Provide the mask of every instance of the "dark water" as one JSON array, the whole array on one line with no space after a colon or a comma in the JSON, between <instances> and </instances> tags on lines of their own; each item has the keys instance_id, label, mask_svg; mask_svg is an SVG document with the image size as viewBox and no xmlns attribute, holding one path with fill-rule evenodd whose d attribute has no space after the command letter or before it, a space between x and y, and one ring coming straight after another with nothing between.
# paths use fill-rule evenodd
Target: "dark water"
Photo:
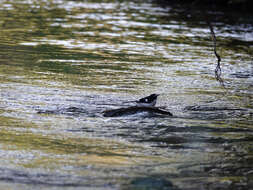
<instances>
[{"instance_id":1,"label":"dark water","mask_svg":"<svg viewBox=\"0 0 253 190\"><path fill-rule=\"evenodd\" d=\"M39 1L6 1L2 0L0 6L0 141L0 189L7 189L139 189L184 189L188 190L203 189L249 189L253 187L253 58L253 28L250 17L241 18L232 23L220 20L213 23L217 36L218 50L222 58L222 76L225 83L225 89L216 80L214 74L216 59L213 54L208 28L202 19L193 21L182 19L180 11L170 7L165 8L149 2L109 1L71 1L61 0ZM132 105L124 102L138 99L152 93L161 93L158 100L158 106L165 106L174 116L152 116L146 113L140 113L124 117L106 118L102 116L102 111ZM211 13L223 17L223 12Z\"/></svg>"}]
</instances>

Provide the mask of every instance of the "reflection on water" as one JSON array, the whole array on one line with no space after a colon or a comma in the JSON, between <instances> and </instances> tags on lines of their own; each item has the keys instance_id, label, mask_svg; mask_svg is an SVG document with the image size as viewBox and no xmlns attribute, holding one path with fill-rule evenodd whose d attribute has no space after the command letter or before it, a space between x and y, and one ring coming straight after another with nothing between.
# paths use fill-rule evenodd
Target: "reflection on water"
<instances>
[{"instance_id":1,"label":"reflection on water","mask_svg":"<svg viewBox=\"0 0 253 190\"><path fill-rule=\"evenodd\" d=\"M242 19L245 24L226 24L220 21L215 23L218 39L218 45L222 60L222 75L225 81L225 89L215 80L214 71L216 61L212 51L208 28L201 20L193 24L180 18L180 11L170 7L162 8L155 4L123 1L60 1L56 0L44 1L17 1L1 1L0 10L1 19L0 24L0 139L0 184L2 188L21 189L75 188L98 189L247 189L253 185L252 175L253 115L253 99L252 25ZM104 118L102 112L109 109L132 106L126 102L138 99L152 93L161 93L158 99L158 106L165 106L175 117L158 117L143 113L122 117Z\"/></svg>"}]
</instances>

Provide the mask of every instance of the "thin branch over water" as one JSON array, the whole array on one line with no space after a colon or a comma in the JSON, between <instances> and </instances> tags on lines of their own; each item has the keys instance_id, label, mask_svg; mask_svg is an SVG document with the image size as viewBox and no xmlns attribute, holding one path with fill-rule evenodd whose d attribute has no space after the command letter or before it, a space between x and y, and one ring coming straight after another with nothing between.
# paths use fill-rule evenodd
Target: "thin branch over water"
<instances>
[{"instance_id":1,"label":"thin branch over water","mask_svg":"<svg viewBox=\"0 0 253 190\"><path fill-rule=\"evenodd\" d=\"M217 44L216 46L216 37L211 23L207 18L206 16L206 21L209 27L211 34L213 42L213 50L215 55L217 59L217 63L215 71L215 76L217 81L218 80L223 87L225 87L223 79L221 77L221 69L220 65L221 59L220 55L217 53L216 48Z\"/></svg>"}]
</instances>

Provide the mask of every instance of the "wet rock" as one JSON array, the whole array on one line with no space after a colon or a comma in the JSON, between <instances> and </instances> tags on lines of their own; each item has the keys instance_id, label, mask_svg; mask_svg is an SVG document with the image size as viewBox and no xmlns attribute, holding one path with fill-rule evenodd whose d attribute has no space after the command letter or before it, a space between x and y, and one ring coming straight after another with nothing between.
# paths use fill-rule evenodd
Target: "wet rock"
<instances>
[{"instance_id":1,"label":"wet rock","mask_svg":"<svg viewBox=\"0 0 253 190\"><path fill-rule=\"evenodd\" d=\"M59 108L51 110L38 110L37 113L40 114L58 114L73 115L85 114L89 114L89 113L86 109L75 107L69 107L67 108Z\"/></svg>"},{"instance_id":2,"label":"wet rock","mask_svg":"<svg viewBox=\"0 0 253 190\"><path fill-rule=\"evenodd\" d=\"M103 114L104 117L116 117L130 115L139 113L143 112L147 112L153 114L158 114L163 115L174 116L168 111L166 111L156 107L141 107L133 106L131 107L123 108L108 110L104 111Z\"/></svg>"},{"instance_id":3,"label":"wet rock","mask_svg":"<svg viewBox=\"0 0 253 190\"><path fill-rule=\"evenodd\" d=\"M197 105L193 106L188 106L184 108L184 110L189 111L247 111L244 109L236 108L226 107L222 107L208 106L200 105Z\"/></svg>"},{"instance_id":4,"label":"wet rock","mask_svg":"<svg viewBox=\"0 0 253 190\"><path fill-rule=\"evenodd\" d=\"M219 106L213 105L215 106L203 105L194 105L192 106L188 106L184 108L184 111L190 113L189 118L196 119L208 120L221 119L225 119L233 117L239 117L246 116L249 114L249 110L235 107L223 106Z\"/></svg>"},{"instance_id":5,"label":"wet rock","mask_svg":"<svg viewBox=\"0 0 253 190\"><path fill-rule=\"evenodd\" d=\"M178 190L178 188L176 187L169 181L167 179L154 177L140 177L131 181L131 184L129 189L142 190L152 190L156 189L163 190Z\"/></svg>"}]
</instances>

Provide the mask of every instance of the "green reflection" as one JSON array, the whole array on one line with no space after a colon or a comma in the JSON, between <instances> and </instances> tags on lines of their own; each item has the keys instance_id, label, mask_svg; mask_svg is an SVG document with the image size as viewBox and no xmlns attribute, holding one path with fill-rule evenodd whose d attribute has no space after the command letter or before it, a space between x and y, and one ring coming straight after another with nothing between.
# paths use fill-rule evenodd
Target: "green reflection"
<instances>
[{"instance_id":1,"label":"green reflection","mask_svg":"<svg viewBox=\"0 0 253 190\"><path fill-rule=\"evenodd\" d=\"M0 7L0 87L0 141L2 157L0 164L4 165L10 159L9 165L15 168L42 169L83 176L91 176L91 180L99 177L110 178L113 183L130 184L132 188L149 188L154 181L159 188L170 184L170 179L182 188L193 184L192 189L196 189L201 178L201 184L216 183L224 181L230 183L237 182L243 178L234 176L234 171L240 171L235 175L249 174L248 180L252 180L251 175L252 156L250 131L243 131L227 133L213 130L222 128L245 129L252 128L252 86L247 80L252 77L251 70L239 80L240 74L231 76L234 70L239 70L252 61L252 42L225 36L229 33L217 37L225 69L225 80L231 85L225 90L220 87L213 75L215 64L209 37L201 20L193 24L181 20L179 16L148 3L121 1L56 1L19 1L2 1ZM161 94L160 105L179 113L175 118L119 118L112 120L101 118L95 114L111 106L121 106L122 101L135 99L137 94L141 96L156 92ZM93 112L86 115L61 115L58 119L51 115L36 115L37 108L46 107L69 107L73 104ZM215 112L202 110L194 114L183 111L185 106L202 104L215 106L224 105L246 109L246 111L231 112L227 111L221 116ZM159 128L159 123L163 123L165 129ZM76 129L80 134L68 132ZM93 104L85 104L88 99ZM217 28L221 33L223 28ZM159 181L160 176L165 181ZM181 139L177 143L174 139ZM184 114L191 116L185 118ZM228 162L230 167L225 167Z\"/></svg>"}]
</instances>

